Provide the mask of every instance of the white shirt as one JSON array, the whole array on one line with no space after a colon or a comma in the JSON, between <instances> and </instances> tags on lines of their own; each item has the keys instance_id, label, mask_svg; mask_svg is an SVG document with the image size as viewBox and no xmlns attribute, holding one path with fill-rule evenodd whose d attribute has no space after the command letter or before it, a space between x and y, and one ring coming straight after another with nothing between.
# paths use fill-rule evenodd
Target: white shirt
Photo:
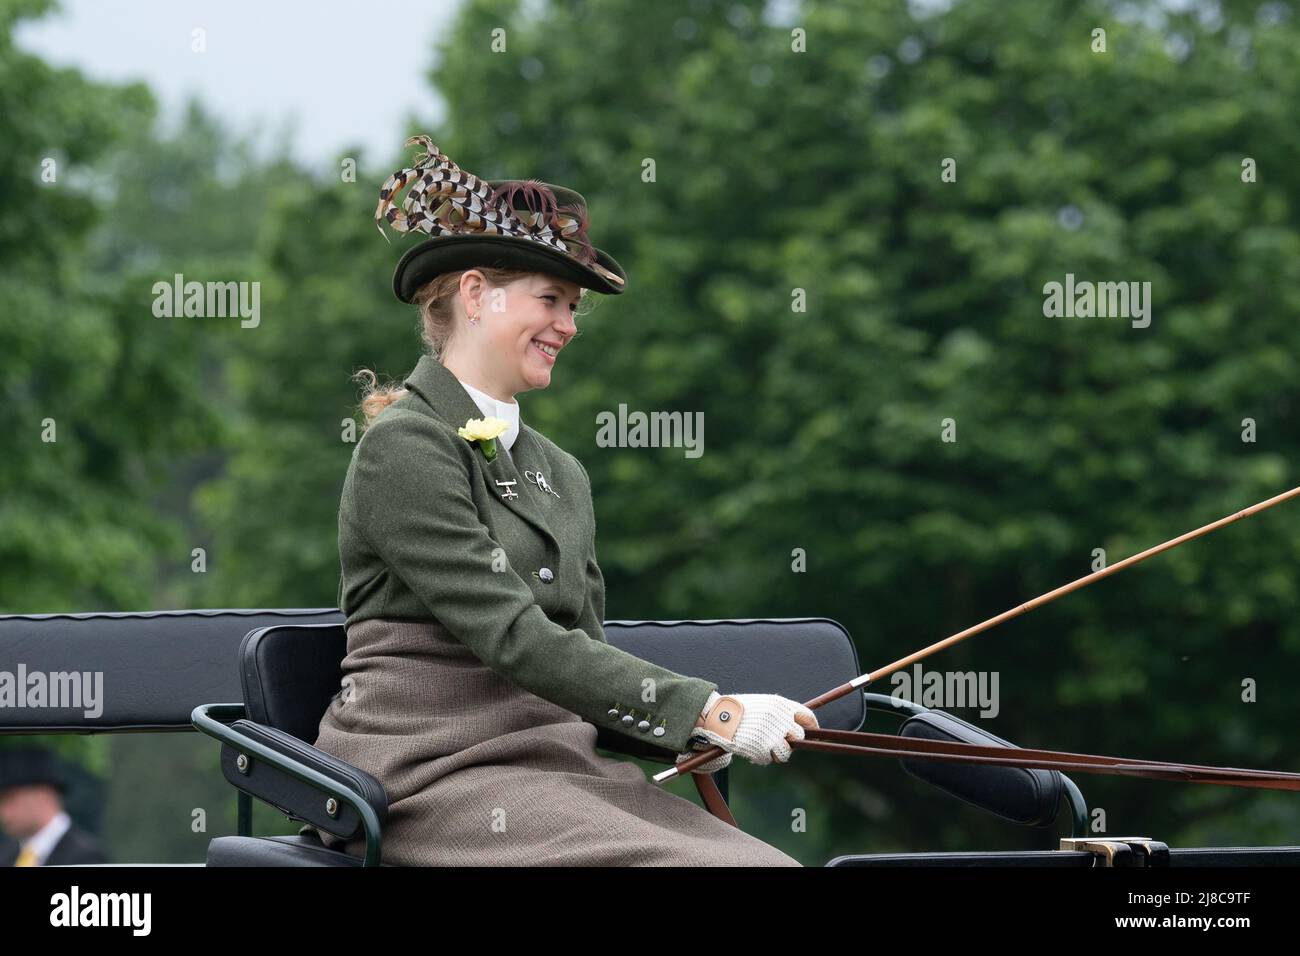
<instances>
[{"instance_id":1,"label":"white shirt","mask_svg":"<svg viewBox=\"0 0 1300 956\"><path fill-rule=\"evenodd\" d=\"M21 849L30 849L36 854L39 864L43 865L57 844L71 826L71 819L66 812L60 811L39 831L22 845Z\"/></svg>"},{"instance_id":2,"label":"white shirt","mask_svg":"<svg viewBox=\"0 0 1300 956\"><path fill-rule=\"evenodd\" d=\"M474 400L484 415L498 418L510 422L510 427L498 439L508 452L518 435L520 426L520 408L517 402L503 402L459 380L461 385Z\"/></svg>"}]
</instances>

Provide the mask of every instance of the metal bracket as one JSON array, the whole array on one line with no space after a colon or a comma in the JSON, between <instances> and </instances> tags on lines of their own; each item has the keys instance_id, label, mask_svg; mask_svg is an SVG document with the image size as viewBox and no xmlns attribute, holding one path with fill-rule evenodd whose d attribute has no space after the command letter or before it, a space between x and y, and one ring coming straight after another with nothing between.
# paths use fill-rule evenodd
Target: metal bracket
<instances>
[{"instance_id":1,"label":"metal bracket","mask_svg":"<svg viewBox=\"0 0 1300 956\"><path fill-rule=\"evenodd\" d=\"M1059 849L1065 851L1082 851L1092 853L1095 858L1095 864L1105 868L1168 867L1170 858L1168 844L1142 836L1126 836L1099 839L1091 838L1061 838Z\"/></svg>"}]
</instances>

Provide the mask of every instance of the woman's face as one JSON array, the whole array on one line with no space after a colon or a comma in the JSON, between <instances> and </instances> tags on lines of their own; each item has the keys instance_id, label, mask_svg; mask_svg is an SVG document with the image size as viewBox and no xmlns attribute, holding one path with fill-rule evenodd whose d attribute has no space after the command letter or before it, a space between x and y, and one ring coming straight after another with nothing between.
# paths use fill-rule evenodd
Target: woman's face
<instances>
[{"instance_id":1,"label":"woman's face","mask_svg":"<svg viewBox=\"0 0 1300 956\"><path fill-rule=\"evenodd\" d=\"M470 299L472 310L476 301L479 325L468 327L466 339L477 346L479 368L487 379L512 396L519 392L547 387L559 353L576 334L574 312L581 296L581 287L576 283L545 274L531 274L500 288L492 288L484 282L479 285L478 295Z\"/></svg>"}]
</instances>

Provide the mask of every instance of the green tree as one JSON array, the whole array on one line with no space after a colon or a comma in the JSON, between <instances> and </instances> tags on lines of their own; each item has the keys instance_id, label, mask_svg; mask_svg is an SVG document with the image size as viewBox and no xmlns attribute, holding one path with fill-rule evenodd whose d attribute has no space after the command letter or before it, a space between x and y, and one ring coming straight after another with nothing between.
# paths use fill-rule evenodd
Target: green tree
<instances>
[{"instance_id":1,"label":"green tree","mask_svg":"<svg viewBox=\"0 0 1300 956\"><path fill-rule=\"evenodd\" d=\"M831 615L855 633L864 666L877 666L1087 572L1098 546L1114 560L1285 489L1296 448L1294 322L1297 306L1296 140L1297 24L1279 4L1165 12L1156 4L805 4L785 23L764 3L693 4L689 15L609 0L557 5L528 20L514 3L470 3L430 76L451 107L442 138L460 162L484 175L529 175L578 184L594 205L595 232L629 267L631 290L592 319L549 396L530 399L526 413L587 463L596 490L611 617ZM1295 668L1300 642L1294 575L1300 514L1293 506L1221 532L933 659L935 668L999 670L1005 702L992 729L1022 743L1236 764L1294 765L1299 748L1283 730L1293 702L1274 676ZM822 832L859 846L1051 845L1050 834L1022 835L942 800L910 802L917 787L886 764L857 766L804 754L799 761L827 810ZM1090 778L1081 782L1115 825L1190 839L1282 840L1300 823L1295 806L1255 792ZM705 412L707 454L690 461L679 450L596 448L594 414L618 406ZM1145 330L1118 319L1047 319L1043 286L1070 273L1094 280L1151 281L1154 319ZM509 53L484 56L493 26L507 27ZM1270 689L1244 705L1241 681L1252 676ZM863 781L857 800L838 799L847 777ZM791 573L793 549L807 551L808 573ZM1258 440L1242 442L1243 418L1258 422ZM859 833L862 806L875 807L875 824ZM959 440L943 443L940 423L951 418ZM940 177L947 157L957 160L956 182ZM1107 30L1106 53L1093 50L1096 27ZM806 294L807 311L792 311L794 289ZM1243 183L1244 158L1264 173ZM935 829L936 812L958 821Z\"/></svg>"}]
</instances>

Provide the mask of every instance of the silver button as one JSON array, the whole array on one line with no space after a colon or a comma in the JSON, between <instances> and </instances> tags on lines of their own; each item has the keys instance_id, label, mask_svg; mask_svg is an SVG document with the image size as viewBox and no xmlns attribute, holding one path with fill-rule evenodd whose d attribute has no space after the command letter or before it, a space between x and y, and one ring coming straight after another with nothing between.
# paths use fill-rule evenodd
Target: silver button
<instances>
[{"instance_id":1,"label":"silver button","mask_svg":"<svg viewBox=\"0 0 1300 956\"><path fill-rule=\"evenodd\" d=\"M619 718L620 714L619 710L615 707L611 708L607 711L607 716L613 719Z\"/></svg>"},{"instance_id":2,"label":"silver button","mask_svg":"<svg viewBox=\"0 0 1300 956\"><path fill-rule=\"evenodd\" d=\"M548 567L544 567L538 570L538 575L543 582L549 583L553 580L554 576L553 572Z\"/></svg>"},{"instance_id":3,"label":"silver button","mask_svg":"<svg viewBox=\"0 0 1300 956\"><path fill-rule=\"evenodd\" d=\"M631 726L635 719L632 713L629 712L620 719L622 723L627 726Z\"/></svg>"},{"instance_id":4,"label":"silver button","mask_svg":"<svg viewBox=\"0 0 1300 956\"><path fill-rule=\"evenodd\" d=\"M655 727L652 732L652 735L656 737L661 737L665 735L666 731L665 727L661 725L662 726Z\"/></svg>"},{"instance_id":5,"label":"silver button","mask_svg":"<svg viewBox=\"0 0 1300 956\"><path fill-rule=\"evenodd\" d=\"M637 725L637 729L642 732L645 732L649 730L651 725L648 720L642 719Z\"/></svg>"}]
</instances>

